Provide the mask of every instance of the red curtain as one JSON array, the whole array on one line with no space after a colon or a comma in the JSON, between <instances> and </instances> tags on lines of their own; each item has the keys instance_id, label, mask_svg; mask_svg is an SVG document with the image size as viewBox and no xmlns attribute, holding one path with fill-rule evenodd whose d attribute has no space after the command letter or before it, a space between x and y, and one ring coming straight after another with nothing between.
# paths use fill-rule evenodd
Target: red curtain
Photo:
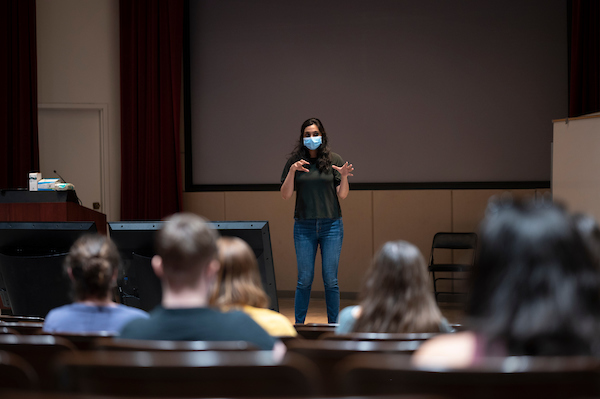
<instances>
[{"instance_id":1,"label":"red curtain","mask_svg":"<svg viewBox=\"0 0 600 399\"><path fill-rule=\"evenodd\" d=\"M121 84L121 160L122 164L121 203L121 220L148 220L159 219L182 209L182 186L180 152L180 107L183 37L183 0L120 0L120 62Z\"/></svg>"},{"instance_id":2,"label":"red curtain","mask_svg":"<svg viewBox=\"0 0 600 399\"><path fill-rule=\"evenodd\" d=\"M3 81L0 85L0 188L28 187L28 173L39 168L37 93L36 24L36 0L5 0L0 2L0 57L6 61L0 61L0 77Z\"/></svg>"},{"instance_id":3,"label":"red curtain","mask_svg":"<svg viewBox=\"0 0 600 399\"><path fill-rule=\"evenodd\" d=\"M600 2L587 0L573 0L568 2L569 10L569 92L569 116L574 117L600 111Z\"/></svg>"}]
</instances>

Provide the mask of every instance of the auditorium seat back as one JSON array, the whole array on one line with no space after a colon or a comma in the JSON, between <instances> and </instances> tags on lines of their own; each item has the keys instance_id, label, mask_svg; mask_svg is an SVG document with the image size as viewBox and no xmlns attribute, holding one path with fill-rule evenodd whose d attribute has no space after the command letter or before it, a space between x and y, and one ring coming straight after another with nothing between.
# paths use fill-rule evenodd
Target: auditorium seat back
<instances>
[{"instance_id":1,"label":"auditorium seat back","mask_svg":"<svg viewBox=\"0 0 600 399\"><path fill-rule=\"evenodd\" d=\"M19 332L16 330L6 327L0 327L0 334L6 334L19 335Z\"/></svg>"},{"instance_id":2,"label":"auditorium seat back","mask_svg":"<svg viewBox=\"0 0 600 399\"><path fill-rule=\"evenodd\" d=\"M100 338L95 341L94 348L100 350L123 351L240 351L259 350L256 346L251 343L244 341L179 341L157 340L142 340L115 338Z\"/></svg>"},{"instance_id":3,"label":"auditorium seat back","mask_svg":"<svg viewBox=\"0 0 600 399\"><path fill-rule=\"evenodd\" d=\"M321 335L318 339L330 340L359 341L414 341L423 342L439 334L440 333L378 333L356 332L341 334L336 334L332 332L328 332Z\"/></svg>"},{"instance_id":4,"label":"auditorium seat back","mask_svg":"<svg viewBox=\"0 0 600 399\"><path fill-rule=\"evenodd\" d=\"M306 324L295 324L294 326L299 336L300 336L306 339L318 339L321 335L326 333L333 332L338 325L337 324L315 323L308 323Z\"/></svg>"},{"instance_id":5,"label":"auditorium seat back","mask_svg":"<svg viewBox=\"0 0 600 399\"><path fill-rule=\"evenodd\" d=\"M339 364L345 362L346 357L362 353L400 353L411 354L420 346L421 341L363 341L341 340L323 340L319 339L315 340L300 339L300 340L285 342L289 353L294 353L299 354L309 359L315 363L323 380L328 382L324 386L324 393L327 395L334 395L339 394L339 387L335 385L334 374L334 370Z\"/></svg>"},{"instance_id":6,"label":"auditorium seat back","mask_svg":"<svg viewBox=\"0 0 600 399\"><path fill-rule=\"evenodd\" d=\"M11 389L26 389L30 390L38 388L38 376L32 366L21 357L12 353L4 351L0 351L0 390Z\"/></svg>"},{"instance_id":7,"label":"auditorium seat back","mask_svg":"<svg viewBox=\"0 0 600 399\"><path fill-rule=\"evenodd\" d=\"M76 347L67 340L47 335L13 335L5 334L0 336L0 350L9 352L17 355L21 357L31 365L36 372L39 378L39 385L41 390L55 390L57 386L55 363L58 355L65 352L76 352Z\"/></svg>"},{"instance_id":8,"label":"auditorium seat back","mask_svg":"<svg viewBox=\"0 0 600 399\"><path fill-rule=\"evenodd\" d=\"M90 351L64 355L60 360L63 388L68 391L88 394L151 397L274 397L309 396L318 393L318 377L311 362L300 356L293 354L287 355L283 361L279 362L274 361L272 351L244 351L240 352L212 351L180 352L114 351Z\"/></svg>"},{"instance_id":9,"label":"auditorium seat back","mask_svg":"<svg viewBox=\"0 0 600 399\"><path fill-rule=\"evenodd\" d=\"M105 331L101 331L99 332L73 333L63 333L59 332L50 334L53 336L65 339L72 343L78 350L91 350L96 348L96 341L102 339L112 339L112 337L119 335L115 332Z\"/></svg>"},{"instance_id":10,"label":"auditorium seat back","mask_svg":"<svg viewBox=\"0 0 600 399\"><path fill-rule=\"evenodd\" d=\"M20 334L25 335L36 335L42 333L43 323L39 322L0 322L0 327L4 327L9 328L16 331Z\"/></svg>"},{"instance_id":11,"label":"auditorium seat back","mask_svg":"<svg viewBox=\"0 0 600 399\"><path fill-rule=\"evenodd\" d=\"M45 322L43 317L27 316L3 315L0 315L0 322L28 322L41 323Z\"/></svg>"},{"instance_id":12,"label":"auditorium seat back","mask_svg":"<svg viewBox=\"0 0 600 399\"><path fill-rule=\"evenodd\" d=\"M596 397L600 397L600 360L589 357L514 357L488 359L478 366L464 369L420 368L412 367L409 356L386 354L358 354L349 357L337 368L335 378L342 389L340 394L361 396L366 395L413 394L440 395L447 397L470 399L480 398L501 399L542 398L546 399Z\"/></svg>"}]
</instances>

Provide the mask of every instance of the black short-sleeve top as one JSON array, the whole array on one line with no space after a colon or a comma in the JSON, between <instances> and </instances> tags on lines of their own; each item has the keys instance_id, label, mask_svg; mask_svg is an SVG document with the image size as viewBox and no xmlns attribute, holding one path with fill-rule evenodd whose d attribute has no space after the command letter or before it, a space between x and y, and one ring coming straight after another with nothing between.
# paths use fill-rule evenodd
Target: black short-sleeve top
<instances>
[{"instance_id":1,"label":"black short-sleeve top","mask_svg":"<svg viewBox=\"0 0 600 399\"><path fill-rule=\"evenodd\" d=\"M337 218L341 218L341 209L337 194L337 188L341 181L341 177L340 173L331 167L326 172L320 172L317 165L317 158L311 158L307 160L311 163L305 166L310 172L295 171L294 187L296 194L296 200L294 218L303 220L306 219ZM281 184L285 181L291 166L296 160L293 158L289 158L283 170L281 178ZM332 152L330 154L332 165L343 166L344 162L338 154Z\"/></svg>"}]
</instances>

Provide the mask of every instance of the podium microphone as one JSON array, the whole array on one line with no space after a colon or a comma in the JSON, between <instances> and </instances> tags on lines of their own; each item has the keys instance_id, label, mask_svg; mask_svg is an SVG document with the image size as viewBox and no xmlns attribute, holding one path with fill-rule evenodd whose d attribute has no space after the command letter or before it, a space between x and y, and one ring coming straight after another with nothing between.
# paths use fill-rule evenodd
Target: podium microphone
<instances>
[{"instance_id":1,"label":"podium microphone","mask_svg":"<svg viewBox=\"0 0 600 399\"><path fill-rule=\"evenodd\" d=\"M81 205L82 205L82 202L77 195L76 191L74 189L73 192L77 201L78 204ZM67 183L67 181L55 170L52 171L64 182L62 183Z\"/></svg>"},{"instance_id":2,"label":"podium microphone","mask_svg":"<svg viewBox=\"0 0 600 399\"><path fill-rule=\"evenodd\" d=\"M55 169L53 172L65 183L66 183L66 180L59 174L58 173Z\"/></svg>"}]
</instances>

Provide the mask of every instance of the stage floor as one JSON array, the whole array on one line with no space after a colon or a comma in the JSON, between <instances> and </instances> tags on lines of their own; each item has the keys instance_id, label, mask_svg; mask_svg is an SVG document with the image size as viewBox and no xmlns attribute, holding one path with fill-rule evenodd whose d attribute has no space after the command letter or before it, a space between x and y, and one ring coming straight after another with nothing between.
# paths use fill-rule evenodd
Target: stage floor
<instances>
[{"instance_id":1,"label":"stage floor","mask_svg":"<svg viewBox=\"0 0 600 399\"><path fill-rule=\"evenodd\" d=\"M321 298L312 298L310 302L309 308L305 323L327 323L327 317L326 313L325 300ZM463 311L461 305L451 304L440 304L440 310L449 323L454 324L461 324L463 319ZM280 312L294 323L294 298L278 298L279 304ZM357 300L346 300L342 299L340 303L341 309L348 306L357 305Z\"/></svg>"}]
</instances>

